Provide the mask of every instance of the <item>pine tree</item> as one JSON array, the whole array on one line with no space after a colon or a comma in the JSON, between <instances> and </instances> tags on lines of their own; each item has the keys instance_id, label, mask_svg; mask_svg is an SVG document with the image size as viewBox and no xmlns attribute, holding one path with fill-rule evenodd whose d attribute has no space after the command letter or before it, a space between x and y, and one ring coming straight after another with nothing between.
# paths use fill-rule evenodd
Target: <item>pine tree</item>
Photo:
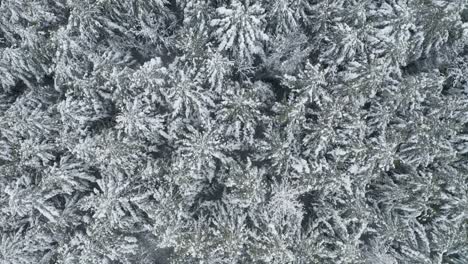
<instances>
[{"instance_id":1,"label":"pine tree","mask_svg":"<svg viewBox=\"0 0 468 264\"><path fill-rule=\"evenodd\" d=\"M224 7L217 8L218 17L214 19L210 22L215 29L213 34L219 42L218 51L227 51L237 61L242 64L252 64L254 60L254 55L262 56L264 54L263 47L263 42L267 41L268 37L263 31L265 20L265 9L258 3L250 3L250 0L243 2L236 0L232 2L228 8Z\"/></svg>"}]
</instances>

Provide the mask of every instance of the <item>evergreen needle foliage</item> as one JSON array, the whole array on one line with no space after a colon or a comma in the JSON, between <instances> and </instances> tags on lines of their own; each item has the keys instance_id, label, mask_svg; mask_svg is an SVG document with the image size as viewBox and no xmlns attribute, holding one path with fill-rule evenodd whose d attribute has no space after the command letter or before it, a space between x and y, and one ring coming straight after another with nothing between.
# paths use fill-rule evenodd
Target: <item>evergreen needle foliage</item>
<instances>
[{"instance_id":1,"label":"evergreen needle foliage","mask_svg":"<svg viewBox=\"0 0 468 264\"><path fill-rule=\"evenodd\" d=\"M0 0L0 264L233 264L468 264L468 0Z\"/></svg>"}]
</instances>

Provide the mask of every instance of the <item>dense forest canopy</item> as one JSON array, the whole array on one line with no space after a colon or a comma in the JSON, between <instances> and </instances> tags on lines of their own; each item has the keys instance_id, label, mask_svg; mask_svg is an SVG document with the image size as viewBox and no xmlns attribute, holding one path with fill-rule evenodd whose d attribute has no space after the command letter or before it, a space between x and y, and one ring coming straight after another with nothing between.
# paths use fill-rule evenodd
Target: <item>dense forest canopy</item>
<instances>
[{"instance_id":1,"label":"dense forest canopy","mask_svg":"<svg viewBox=\"0 0 468 264\"><path fill-rule=\"evenodd\" d=\"M0 0L0 264L109 264L218 263L443 264L468 264L468 0Z\"/></svg>"}]
</instances>

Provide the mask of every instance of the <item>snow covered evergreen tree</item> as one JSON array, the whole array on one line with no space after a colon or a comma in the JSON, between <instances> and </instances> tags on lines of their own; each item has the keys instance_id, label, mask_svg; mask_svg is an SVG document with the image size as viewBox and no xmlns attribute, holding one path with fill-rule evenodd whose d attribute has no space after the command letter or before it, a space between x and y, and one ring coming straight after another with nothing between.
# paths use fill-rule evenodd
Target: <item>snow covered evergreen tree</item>
<instances>
[{"instance_id":1,"label":"snow covered evergreen tree","mask_svg":"<svg viewBox=\"0 0 468 264\"><path fill-rule=\"evenodd\" d=\"M0 0L0 264L196 263L325 263L362 264L468 263L468 2L464 0L179 0L57 0Z\"/></svg>"}]
</instances>

